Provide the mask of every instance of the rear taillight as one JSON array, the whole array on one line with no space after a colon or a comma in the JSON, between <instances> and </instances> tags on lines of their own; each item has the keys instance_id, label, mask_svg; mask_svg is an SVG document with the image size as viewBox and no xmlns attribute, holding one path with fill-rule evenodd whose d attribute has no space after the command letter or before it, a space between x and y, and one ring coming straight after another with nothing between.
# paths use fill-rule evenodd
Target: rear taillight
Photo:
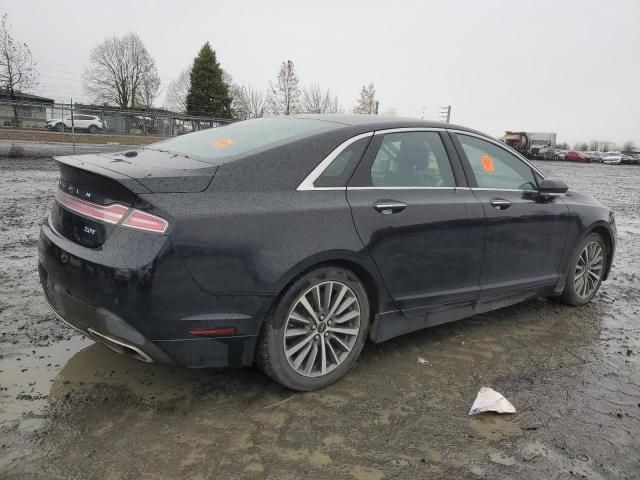
<instances>
[{"instance_id":1,"label":"rear taillight","mask_svg":"<svg viewBox=\"0 0 640 480\"><path fill-rule=\"evenodd\" d=\"M120 224L125 227L158 233L164 233L167 229L169 224L165 219L139 210L131 210L127 207L119 204L113 204L105 206L79 199L63 192L59 190L56 192L55 199L60 205L69 210L89 218L111 224L119 224L122 219L126 217L125 221Z\"/></svg>"},{"instance_id":2,"label":"rear taillight","mask_svg":"<svg viewBox=\"0 0 640 480\"><path fill-rule=\"evenodd\" d=\"M58 203L67 209L89 218L113 224L118 224L129 209L121 204L115 204L104 206L76 198L61 191L57 191L55 198Z\"/></svg>"},{"instance_id":3,"label":"rear taillight","mask_svg":"<svg viewBox=\"0 0 640 480\"><path fill-rule=\"evenodd\" d=\"M136 229L160 233L164 233L168 227L168 222L162 218L148 213L137 210L133 210L131 214L126 219L122 224L122 226Z\"/></svg>"}]
</instances>

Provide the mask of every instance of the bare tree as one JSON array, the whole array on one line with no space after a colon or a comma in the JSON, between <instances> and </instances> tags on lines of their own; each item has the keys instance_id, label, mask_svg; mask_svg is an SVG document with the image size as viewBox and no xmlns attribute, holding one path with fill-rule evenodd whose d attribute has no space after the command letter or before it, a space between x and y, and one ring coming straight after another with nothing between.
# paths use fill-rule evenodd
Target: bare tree
<instances>
[{"instance_id":1,"label":"bare tree","mask_svg":"<svg viewBox=\"0 0 640 480\"><path fill-rule=\"evenodd\" d=\"M592 151L597 151L599 146L599 142L596 140L591 140L589 143L589 150Z\"/></svg>"},{"instance_id":2,"label":"bare tree","mask_svg":"<svg viewBox=\"0 0 640 480\"><path fill-rule=\"evenodd\" d=\"M181 72L176 78L171 81L167 87L165 102L165 107L175 112L184 113L187 109L187 96L189 91L191 66Z\"/></svg>"},{"instance_id":3,"label":"bare tree","mask_svg":"<svg viewBox=\"0 0 640 480\"><path fill-rule=\"evenodd\" d=\"M574 150L579 151L586 151L589 149L589 145L585 142L576 142L574 146Z\"/></svg>"},{"instance_id":4,"label":"bare tree","mask_svg":"<svg viewBox=\"0 0 640 480\"><path fill-rule=\"evenodd\" d=\"M91 50L90 63L84 72L85 91L94 98L94 101L110 103L125 108L138 106L144 82L151 86L160 82L154 60L146 49L141 39L135 33L129 33L121 37L114 36L106 39Z\"/></svg>"},{"instance_id":5,"label":"bare tree","mask_svg":"<svg viewBox=\"0 0 640 480\"><path fill-rule=\"evenodd\" d=\"M300 109L300 93L299 80L294 68L294 64L290 59L281 64L276 83L274 84L270 83L270 93L268 101L271 112L276 115L288 115L298 113Z\"/></svg>"},{"instance_id":6,"label":"bare tree","mask_svg":"<svg viewBox=\"0 0 640 480\"><path fill-rule=\"evenodd\" d=\"M353 113L358 114L377 114L378 104L375 95L375 88L373 82L367 86L363 85L356 105L353 109Z\"/></svg>"},{"instance_id":7,"label":"bare tree","mask_svg":"<svg viewBox=\"0 0 640 480\"><path fill-rule=\"evenodd\" d=\"M154 103L160 92L160 78L154 65L150 74L143 77L140 84L140 87L137 92L136 106L140 106L146 109L152 108Z\"/></svg>"},{"instance_id":8,"label":"bare tree","mask_svg":"<svg viewBox=\"0 0 640 480\"><path fill-rule=\"evenodd\" d=\"M627 141L623 144L622 149L622 151L625 152L631 152L635 150L635 143L632 141Z\"/></svg>"},{"instance_id":9,"label":"bare tree","mask_svg":"<svg viewBox=\"0 0 640 480\"><path fill-rule=\"evenodd\" d=\"M231 88L232 102L232 110L235 118L243 120L263 117L265 113L266 107L265 97L263 92L255 88L250 84L243 86L233 84Z\"/></svg>"},{"instance_id":10,"label":"bare tree","mask_svg":"<svg viewBox=\"0 0 640 480\"><path fill-rule=\"evenodd\" d=\"M223 68L221 68L222 72L222 78L225 83L230 87L234 84L232 75L227 71Z\"/></svg>"},{"instance_id":11,"label":"bare tree","mask_svg":"<svg viewBox=\"0 0 640 480\"><path fill-rule=\"evenodd\" d=\"M331 113L329 114L342 113L342 108L339 103L338 97L335 95L328 89L323 91L318 84L314 84L309 87L303 89L302 93L301 110L304 113L319 114Z\"/></svg>"},{"instance_id":12,"label":"bare tree","mask_svg":"<svg viewBox=\"0 0 640 480\"><path fill-rule=\"evenodd\" d=\"M12 100L16 99L16 93L29 89L36 84L38 75L30 50L27 44L18 42L11 36L10 31L11 27L8 23L8 19L7 14L3 14L0 26L0 88L4 89ZM13 110L15 126L19 128L20 122L17 106L14 103Z\"/></svg>"}]
</instances>

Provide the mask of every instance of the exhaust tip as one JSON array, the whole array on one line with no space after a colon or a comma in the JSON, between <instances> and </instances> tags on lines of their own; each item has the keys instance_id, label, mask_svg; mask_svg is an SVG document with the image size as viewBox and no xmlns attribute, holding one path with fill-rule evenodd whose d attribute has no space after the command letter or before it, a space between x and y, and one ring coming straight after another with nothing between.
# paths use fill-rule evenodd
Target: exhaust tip
<instances>
[{"instance_id":1,"label":"exhaust tip","mask_svg":"<svg viewBox=\"0 0 640 480\"><path fill-rule=\"evenodd\" d=\"M118 353L147 363L153 363L153 359L140 349L139 348L112 336L100 333L88 327L87 332L92 338Z\"/></svg>"}]
</instances>

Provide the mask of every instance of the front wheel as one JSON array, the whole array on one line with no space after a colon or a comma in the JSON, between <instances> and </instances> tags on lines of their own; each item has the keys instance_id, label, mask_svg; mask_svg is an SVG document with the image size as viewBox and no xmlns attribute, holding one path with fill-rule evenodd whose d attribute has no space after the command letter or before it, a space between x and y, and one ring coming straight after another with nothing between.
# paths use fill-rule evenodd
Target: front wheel
<instances>
[{"instance_id":1,"label":"front wheel","mask_svg":"<svg viewBox=\"0 0 640 480\"><path fill-rule=\"evenodd\" d=\"M90 125L92 126L89 126L88 131L90 134L94 134L98 132L98 127L94 125Z\"/></svg>"},{"instance_id":2,"label":"front wheel","mask_svg":"<svg viewBox=\"0 0 640 480\"><path fill-rule=\"evenodd\" d=\"M305 274L285 291L272 314L263 327L257 355L257 364L269 376L283 385L294 390L305 391L315 390L332 384L346 373L354 363L363 348L369 324L370 307L366 291L362 283L353 272L337 267L322 267Z\"/></svg>"},{"instance_id":3,"label":"front wheel","mask_svg":"<svg viewBox=\"0 0 640 480\"><path fill-rule=\"evenodd\" d=\"M57 123L55 127L58 132L64 132L65 130L65 125L62 123Z\"/></svg>"},{"instance_id":4,"label":"front wheel","mask_svg":"<svg viewBox=\"0 0 640 480\"><path fill-rule=\"evenodd\" d=\"M606 248L602 236L596 233L591 233L582 241L568 271L564 289L559 299L565 303L576 306L583 305L591 301L597 292L602 282L606 264Z\"/></svg>"}]
</instances>

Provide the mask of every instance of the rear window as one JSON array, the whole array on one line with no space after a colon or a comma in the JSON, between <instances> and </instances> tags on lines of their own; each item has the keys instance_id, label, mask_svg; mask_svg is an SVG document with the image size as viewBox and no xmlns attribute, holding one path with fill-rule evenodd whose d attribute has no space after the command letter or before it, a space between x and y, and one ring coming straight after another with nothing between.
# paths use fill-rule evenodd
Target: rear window
<instances>
[{"instance_id":1,"label":"rear window","mask_svg":"<svg viewBox=\"0 0 640 480\"><path fill-rule=\"evenodd\" d=\"M286 117L273 117L256 119L238 122L177 137L150 145L146 148L180 154L205 160L213 160L217 163L222 163L242 154L255 153L288 140L297 139L338 128L343 125L336 123L317 120Z\"/></svg>"}]
</instances>

